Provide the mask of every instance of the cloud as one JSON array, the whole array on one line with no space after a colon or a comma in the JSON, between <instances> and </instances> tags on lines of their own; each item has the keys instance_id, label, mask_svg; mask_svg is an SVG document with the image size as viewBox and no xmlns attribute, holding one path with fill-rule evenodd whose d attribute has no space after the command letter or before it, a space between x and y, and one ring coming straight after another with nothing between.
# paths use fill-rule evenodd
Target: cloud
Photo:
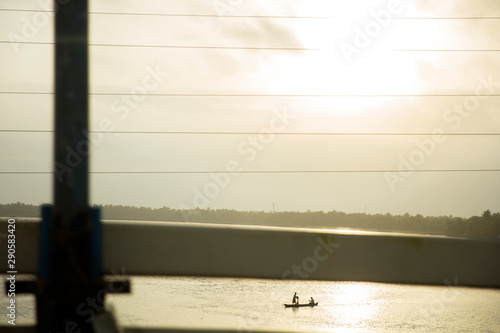
<instances>
[{"instance_id":1,"label":"cloud","mask_svg":"<svg viewBox=\"0 0 500 333\"><path fill-rule=\"evenodd\" d=\"M231 23L227 23L221 32L231 40L235 41L241 44L242 40L246 44L243 46L258 47L274 47L278 46L283 47L300 47L302 46L293 29L282 24L279 20L257 19L244 19Z\"/></svg>"}]
</instances>

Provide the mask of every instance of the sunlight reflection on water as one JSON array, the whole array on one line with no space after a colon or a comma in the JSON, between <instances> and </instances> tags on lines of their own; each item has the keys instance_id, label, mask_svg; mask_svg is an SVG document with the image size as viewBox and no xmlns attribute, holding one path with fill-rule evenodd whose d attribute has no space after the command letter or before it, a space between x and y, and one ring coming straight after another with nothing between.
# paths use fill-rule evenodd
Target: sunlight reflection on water
<instances>
[{"instance_id":1,"label":"sunlight reflection on water","mask_svg":"<svg viewBox=\"0 0 500 333\"><path fill-rule=\"evenodd\" d=\"M365 283L342 283L336 289L337 308L329 308L336 313L331 313L334 315L344 324L359 325L359 324L370 320L377 315L377 305L374 300L374 299L380 292L376 285Z\"/></svg>"}]
</instances>

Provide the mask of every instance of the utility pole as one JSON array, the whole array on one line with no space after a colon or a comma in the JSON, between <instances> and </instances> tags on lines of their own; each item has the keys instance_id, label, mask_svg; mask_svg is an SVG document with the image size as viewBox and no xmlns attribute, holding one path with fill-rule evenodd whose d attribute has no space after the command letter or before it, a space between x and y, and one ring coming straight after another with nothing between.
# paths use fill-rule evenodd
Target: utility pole
<instances>
[{"instance_id":1,"label":"utility pole","mask_svg":"<svg viewBox=\"0 0 500 333\"><path fill-rule=\"evenodd\" d=\"M87 0L73 0L59 6L55 0L54 5L59 7L55 15L55 123L54 153L55 161L55 171L53 187L54 191L54 214L58 219L58 223L61 228L75 229L76 219L81 227L86 224L82 216L88 214L88 167L89 143L85 133L88 129L88 5Z\"/></svg>"},{"instance_id":2,"label":"utility pole","mask_svg":"<svg viewBox=\"0 0 500 333\"><path fill-rule=\"evenodd\" d=\"M92 276L92 261L91 250L92 224L88 202L89 193L88 176L88 167L89 143L84 134L88 127L88 0L73 0L60 5L54 0L54 6L57 10L55 16L55 120L54 154L53 205L50 221L50 243L47 251L50 258L44 273L50 284L50 295L43 297L42 304L38 305L38 322L40 331L65 332L70 328L86 333L94 332L90 323L85 322L88 316L82 316L77 313L78 306L88 298L95 299L98 289L94 282L100 276Z\"/></svg>"}]
</instances>

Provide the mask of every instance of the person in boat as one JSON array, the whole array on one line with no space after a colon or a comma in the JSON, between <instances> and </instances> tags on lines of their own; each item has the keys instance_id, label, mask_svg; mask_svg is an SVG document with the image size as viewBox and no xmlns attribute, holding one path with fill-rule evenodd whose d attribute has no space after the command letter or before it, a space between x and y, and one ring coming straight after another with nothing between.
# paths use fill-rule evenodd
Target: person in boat
<instances>
[{"instance_id":1,"label":"person in boat","mask_svg":"<svg viewBox=\"0 0 500 333\"><path fill-rule=\"evenodd\" d=\"M310 303L309 301L310 304L315 304L315 302L312 296L310 299Z\"/></svg>"},{"instance_id":2,"label":"person in boat","mask_svg":"<svg viewBox=\"0 0 500 333\"><path fill-rule=\"evenodd\" d=\"M295 292L293 297L292 304L295 304L297 299L298 299L297 293Z\"/></svg>"}]
</instances>

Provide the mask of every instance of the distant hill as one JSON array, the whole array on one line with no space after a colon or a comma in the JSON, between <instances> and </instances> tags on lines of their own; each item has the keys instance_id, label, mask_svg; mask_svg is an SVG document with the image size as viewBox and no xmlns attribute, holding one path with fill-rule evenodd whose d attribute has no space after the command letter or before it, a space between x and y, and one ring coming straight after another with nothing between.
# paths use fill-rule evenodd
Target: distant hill
<instances>
[{"instance_id":1,"label":"distant hill","mask_svg":"<svg viewBox=\"0 0 500 333\"><path fill-rule=\"evenodd\" d=\"M335 211L325 212L321 211L291 212L240 211L225 209L204 209L182 210L165 207L156 209L145 207L136 207L116 205L102 205L102 219L130 220L205 222L232 224L265 225L270 226L320 228L352 228L377 231L388 231L440 235L500 240L500 213L492 213L488 209L480 216L465 218L448 216L432 217L425 217L419 214L413 216L408 214L401 215L381 214L346 213ZM40 206L20 203L0 204L0 216L7 217L40 217Z\"/></svg>"}]
</instances>

